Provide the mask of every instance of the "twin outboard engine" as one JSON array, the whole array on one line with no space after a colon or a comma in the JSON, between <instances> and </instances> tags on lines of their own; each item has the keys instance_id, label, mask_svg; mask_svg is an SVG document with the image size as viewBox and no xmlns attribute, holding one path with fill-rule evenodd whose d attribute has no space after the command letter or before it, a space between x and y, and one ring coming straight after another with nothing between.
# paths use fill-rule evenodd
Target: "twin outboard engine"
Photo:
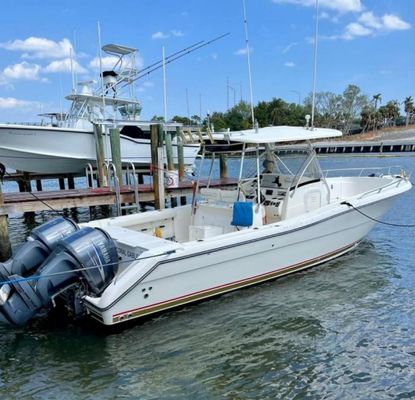
<instances>
[{"instance_id":1,"label":"twin outboard engine","mask_svg":"<svg viewBox=\"0 0 415 400\"><path fill-rule=\"evenodd\" d=\"M76 304L67 304L78 311L82 308L80 304L83 295L90 294L100 295L113 279L118 267L118 255L114 241L105 231L97 228L87 227L80 229L71 220L70 223L76 228L62 239L55 242L52 238L60 236L55 232L68 232L68 225L63 223L63 217L60 222L52 223L47 227L41 226L30 236L27 243L41 238L41 244L32 247L34 258L30 258L29 246L22 245L22 255L18 252L12 261L10 260L3 264L2 275L5 270L13 273L0 288L0 315L8 322L14 325L22 325L42 310L47 309L52 306L53 300L58 294L64 296L66 292L71 293L67 298ZM33 271L48 249L55 248L33 275L26 275L28 271ZM26 274L24 278L18 272ZM45 237L49 239L46 246Z\"/></svg>"},{"instance_id":2,"label":"twin outboard engine","mask_svg":"<svg viewBox=\"0 0 415 400\"><path fill-rule=\"evenodd\" d=\"M44 261L55 248L62 239L79 229L76 223L69 219L59 217L47 222L32 230L31 234L27 237L26 242L21 245L14 256L4 263L0 263L0 280L7 280L10 275L16 274L26 276L34 272Z\"/></svg>"}]
</instances>

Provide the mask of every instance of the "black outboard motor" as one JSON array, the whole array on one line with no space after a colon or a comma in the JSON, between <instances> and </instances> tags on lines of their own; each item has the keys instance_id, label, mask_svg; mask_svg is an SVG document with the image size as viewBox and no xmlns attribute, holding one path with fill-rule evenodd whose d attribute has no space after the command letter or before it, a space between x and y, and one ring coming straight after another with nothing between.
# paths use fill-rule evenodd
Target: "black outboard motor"
<instances>
[{"instance_id":1,"label":"black outboard motor","mask_svg":"<svg viewBox=\"0 0 415 400\"><path fill-rule=\"evenodd\" d=\"M60 242L54 251L41 266L36 277L35 284L31 284L26 280L15 274L8 278L14 282L0 286L0 311L5 319L13 325L22 325L35 315L43 308L51 307L53 297L71 287L75 286L76 290L99 295L113 279L118 267L118 255L114 241L105 231L97 228L85 227L71 234Z\"/></svg>"},{"instance_id":2,"label":"black outboard motor","mask_svg":"<svg viewBox=\"0 0 415 400\"><path fill-rule=\"evenodd\" d=\"M27 237L26 242L21 245L14 256L4 263L0 263L0 280L7 280L10 275L18 274L16 275L26 276L34 272L43 262L56 247L60 240L79 229L76 223L69 219L59 217L47 222L32 230L31 234Z\"/></svg>"}]
</instances>

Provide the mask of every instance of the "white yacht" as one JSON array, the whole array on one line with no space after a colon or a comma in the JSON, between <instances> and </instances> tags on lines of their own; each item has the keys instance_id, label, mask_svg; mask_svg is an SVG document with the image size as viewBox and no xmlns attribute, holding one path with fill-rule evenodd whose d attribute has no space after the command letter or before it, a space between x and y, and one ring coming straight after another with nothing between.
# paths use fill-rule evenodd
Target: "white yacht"
<instances>
[{"instance_id":1,"label":"white yacht","mask_svg":"<svg viewBox=\"0 0 415 400\"><path fill-rule=\"evenodd\" d=\"M0 160L6 167L29 172L46 173L78 173L84 170L88 163L94 165L96 158L96 151L93 127L93 123L104 125L104 148L106 155L110 160L108 128L115 127L120 128L121 149L122 163L127 164L133 163L136 167L147 167L151 164L150 147L150 122L140 121L141 104L135 99L134 82L138 72L135 67L136 49L119 45L110 44L103 46L103 50L117 60L112 69L101 73L103 82L88 81L80 82L81 90L66 97L72 104L68 113L49 113L40 115L51 119L51 123L43 125L0 124ZM184 144L184 165L192 165L199 150L199 144ZM173 138L173 159L177 164L177 138ZM177 124L166 124L166 129L175 134Z\"/></svg>"},{"instance_id":2,"label":"white yacht","mask_svg":"<svg viewBox=\"0 0 415 400\"><path fill-rule=\"evenodd\" d=\"M412 187L405 171L362 171L357 177L345 174L335 177L321 170L315 153L310 143L304 144L302 151L278 150L283 143L340 136L340 131L297 127L270 127L261 129L226 134L221 144L210 144L203 147L203 156L210 153L212 166L216 152L225 152L240 157L239 184L231 189L201 188L191 205L99 220L79 226L61 217L35 229L24 246L12 259L0 265L3 283L0 289L0 315L9 323L20 325L40 312L62 303L75 315L88 315L107 325L113 325L265 281L308 268L340 256L354 249L392 205L393 201Z\"/></svg>"}]
</instances>

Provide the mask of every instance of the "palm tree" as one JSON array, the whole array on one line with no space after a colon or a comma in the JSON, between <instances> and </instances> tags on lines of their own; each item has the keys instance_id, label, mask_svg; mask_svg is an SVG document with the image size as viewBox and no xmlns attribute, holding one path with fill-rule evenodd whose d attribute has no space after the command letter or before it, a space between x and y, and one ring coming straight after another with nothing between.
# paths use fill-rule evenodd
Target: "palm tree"
<instances>
[{"instance_id":1,"label":"palm tree","mask_svg":"<svg viewBox=\"0 0 415 400\"><path fill-rule=\"evenodd\" d=\"M372 101L374 102L374 127L375 131L377 131L378 119L378 114L377 109L378 101L380 104L382 100L381 96L381 92L377 94L373 95Z\"/></svg>"},{"instance_id":2,"label":"palm tree","mask_svg":"<svg viewBox=\"0 0 415 400\"><path fill-rule=\"evenodd\" d=\"M410 125L409 124L409 120L411 116L414 112L415 106L414 108L414 103L412 97L413 96L409 96L405 98L404 103L404 110L406 114L406 126Z\"/></svg>"},{"instance_id":3,"label":"palm tree","mask_svg":"<svg viewBox=\"0 0 415 400\"><path fill-rule=\"evenodd\" d=\"M372 101L373 99L374 103L375 112L377 111L377 107L378 101L380 104L382 100L381 95L380 93L373 95Z\"/></svg>"}]
</instances>

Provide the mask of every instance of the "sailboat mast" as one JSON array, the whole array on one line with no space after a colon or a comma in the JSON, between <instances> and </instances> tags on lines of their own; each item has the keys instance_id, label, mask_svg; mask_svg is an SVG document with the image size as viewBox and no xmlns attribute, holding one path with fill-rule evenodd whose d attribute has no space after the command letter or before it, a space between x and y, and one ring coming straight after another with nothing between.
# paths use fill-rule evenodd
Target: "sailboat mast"
<instances>
[{"instance_id":1,"label":"sailboat mast","mask_svg":"<svg viewBox=\"0 0 415 400\"><path fill-rule=\"evenodd\" d=\"M246 9L245 0L242 0L243 7L244 21L245 34L246 50L247 54L248 74L249 78L250 96L251 113L252 127L255 128L255 122L254 111L253 98L252 77L251 70L250 55L250 51L248 33L248 27L246 13Z\"/></svg>"},{"instance_id":2,"label":"sailboat mast","mask_svg":"<svg viewBox=\"0 0 415 400\"><path fill-rule=\"evenodd\" d=\"M317 51L318 37L319 17L318 13L319 5L319 0L316 0L316 23L315 27L314 48L314 58L313 79L312 101L311 120L311 129L314 129L315 106L316 81L317 69Z\"/></svg>"}]
</instances>

